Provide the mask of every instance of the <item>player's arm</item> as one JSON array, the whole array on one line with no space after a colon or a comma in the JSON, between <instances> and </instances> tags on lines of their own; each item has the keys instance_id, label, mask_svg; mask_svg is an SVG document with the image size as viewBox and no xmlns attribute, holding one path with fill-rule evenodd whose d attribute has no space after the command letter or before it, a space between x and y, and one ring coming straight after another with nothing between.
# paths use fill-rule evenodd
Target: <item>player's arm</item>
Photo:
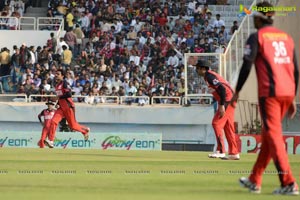
<instances>
[{"instance_id":1,"label":"player's arm","mask_svg":"<svg viewBox=\"0 0 300 200\"><path fill-rule=\"evenodd\" d=\"M220 101L219 104L221 105L225 105L226 94L226 90L222 83L221 82L220 83L218 79L215 75L208 73L207 72L206 78L207 82L211 85L215 86L217 88L216 91L220 97Z\"/></svg>"},{"instance_id":2,"label":"player's arm","mask_svg":"<svg viewBox=\"0 0 300 200\"><path fill-rule=\"evenodd\" d=\"M294 49L294 57L293 55L294 59L293 61L294 65L294 70L295 86L295 95L297 95L297 93L299 82L299 67L297 61L296 55L296 51Z\"/></svg>"},{"instance_id":3,"label":"player's arm","mask_svg":"<svg viewBox=\"0 0 300 200\"><path fill-rule=\"evenodd\" d=\"M71 87L69 86L68 82L64 80L63 83L63 87L65 92L64 93L61 97L60 95L60 99L66 99L71 97L72 95Z\"/></svg>"},{"instance_id":4,"label":"player's arm","mask_svg":"<svg viewBox=\"0 0 300 200\"><path fill-rule=\"evenodd\" d=\"M217 93L220 97L219 108L218 107L219 117L222 118L224 116L225 112L225 107L226 91L225 87L223 85L218 79L215 75L207 73L206 79L209 84L214 86L216 87L216 91Z\"/></svg>"},{"instance_id":5,"label":"player's arm","mask_svg":"<svg viewBox=\"0 0 300 200\"><path fill-rule=\"evenodd\" d=\"M42 126L44 125L44 124L41 118L42 118L43 115L44 117L44 109L38 116L38 118Z\"/></svg>"},{"instance_id":6,"label":"player's arm","mask_svg":"<svg viewBox=\"0 0 300 200\"><path fill-rule=\"evenodd\" d=\"M295 87L295 97L297 94L298 87L299 81L299 70L297 61L296 56L295 49L294 51L294 57L293 61L294 65L294 71ZM295 100L290 106L288 110L288 115L290 119L293 119L295 116L297 112L297 108Z\"/></svg>"},{"instance_id":7,"label":"player's arm","mask_svg":"<svg viewBox=\"0 0 300 200\"><path fill-rule=\"evenodd\" d=\"M236 88L236 93L238 94L242 88L248 77L250 73L253 62L255 61L257 56L259 44L258 43L258 33L254 33L250 35L246 43L245 49L244 52L243 63L240 71L238 80Z\"/></svg>"}]
</instances>

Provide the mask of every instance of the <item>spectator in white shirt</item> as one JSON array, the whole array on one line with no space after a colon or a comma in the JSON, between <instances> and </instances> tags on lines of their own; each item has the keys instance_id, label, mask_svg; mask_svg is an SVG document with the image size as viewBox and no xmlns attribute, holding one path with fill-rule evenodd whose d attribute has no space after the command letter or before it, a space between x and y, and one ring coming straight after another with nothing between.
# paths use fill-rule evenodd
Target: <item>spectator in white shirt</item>
<instances>
[{"instance_id":1,"label":"spectator in white shirt","mask_svg":"<svg viewBox=\"0 0 300 200\"><path fill-rule=\"evenodd\" d=\"M69 49L69 47L67 43L65 42L63 37L61 37L59 42L57 46L57 52L59 55L63 55L62 54L63 51L62 46L66 45L64 46L67 46L67 49Z\"/></svg>"},{"instance_id":2,"label":"spectator in white shirt","mask_svg":"<svg viewBox=\"0 0 300 200\"><path fill-rule=\"evenodd\" d=\"M129 25L134 27L134 31L137 32L141 31L142 25L140 22L139 18L138 17L134 19L133 18L131 24Z\"/></svg>"},{"instance_id":3,"label":"spectator in white shirt","mask_svg":"<svg viewBox=\"0 0 300 200\"><path fill-rule=\"evenodd\" d=\"M140 63L140 55L139 57L135 51L133 51L133 52L129 59L129 64L132 60L137 67Z\"/></svg>"},{"instance_id":4,"label":"spectator in white shirt","mask_svg":"<svg viewBox=\"0 0 300 200\"><path fill-rule=\"evenodd\" d=\"M188 11L188 15L190 16L194 14L194 12L196 1L192 0L189 0L188 7L187 5Z\"/></svg>"},{"instance_id":5,"label":"spectator in white shirt","mask_svg":"<svg viewBox=\"0 0 300 200\"><path fill-rule=\"evenodd\" d=\"M122 86L122 82L119 78L119 75L115 75L112 79L112 84L111 82L112 87L115 87L117 93L119 90L120 86Z\"/></svg>"},{"instance_id":6,"label":"spectator in white shirt","mask_svg":"<svg viewBox=\"0 0 300 200\"><path fill-rule=\"evenodd\" d=\"M34 52L34 46L32 46L28 49L31 49L29 51L30 55L29 64L30 64L34 65L36 62L36 58Z\"/></svg>"},{"instance_id":7,"label":"spectator in white shirt","mask_svg":"<svg viewBox=\"0 0 300 200\"><path fill-rule=\"evenodd\" d=\"M128 95L132 94L132 96L136 96L135 95L137 92L137 88L134 86L132 81L130 81L128 87L124 88L126 89L126 95Z\"/></svg>"},{"instance_id":8,"label":"spectator in white shirt","mask_svg":"<svg viewBox=\"0 0 300 200\"><path fill-rule=\"evenodd\" d=\"M94 104L95 102L95 97L92 92L93 91L89 91L88 97L87 95L84 99L84 102L88 104Z\"/></svg>"},{"instance_id":9,"label":"spectator in white shirt","mask_svg":"<svg viewBox=\"0 0 300 200\"><path fill-rule=\"evenodd\" d=\"M170 66L172 66L175 70L177 68L179 64L179 60L177 56L176 57L176 52L173 51L171 56L168 58L167 65Z\"/></svg>"},{"instance_id":10,"label":"spectator in white shirt","mask_svg":"<svg viewBox=\"0 0 300 200\"><path fill-rule=\"evenodd\" d=\"M81 23L81 27L85 34L86 34L88 30L90 25L90 21L89 16L88 18L89 13L87 10L84 14L83 12L82 15L80 19Z\"/></svg>"},{"instance_id":11,"label":"spectator in white shirt","mask_svg":"<svg viewBox=\"0 0 300 200\"><path fill-rule=\"evenodd\" d=\"M137 38L138 37L139 38L139 42L143 45L145 44L147 40L146 39L142 34L142 32L138 32Z\"/></svg>"},{"instance_id":12,"label":"spectator in white shirt","mask_svg":"<svg viewBox=\"0 0 300 200\"><path fill-rule=\"evenodd\" d=\"M119 20L115 19L113 21L113 25L115 28L115 32L114 33L116 34L121 32L122 30L123 23Z\"/></svg>"},{"instance_id":13,"label":"spectator in white shirt","mask_svg":"<svg viewBox=\"0 0 300 200\"><path fill-rule=\"evenodd\" d=\"M216 20L214 20L213 27L217 27L219 29L222 27L220 26L225 26L225 22L221 19L219 18L221 17L220 14L216 14Z\"/></svg>"}]
</instances>

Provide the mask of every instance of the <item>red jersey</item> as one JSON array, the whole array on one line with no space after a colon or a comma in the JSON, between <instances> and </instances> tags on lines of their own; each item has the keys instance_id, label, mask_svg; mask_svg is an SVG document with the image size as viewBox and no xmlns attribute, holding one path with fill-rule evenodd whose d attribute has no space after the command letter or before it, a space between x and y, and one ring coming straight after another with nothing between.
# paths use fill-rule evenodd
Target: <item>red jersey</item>
<instances>
[{"instance_id":1,"label":"red jersey","mask_svg":"<svg viewBox=\"0 0 300 200\"><path fill-rule=\"evenodd\" d=\"M44 126L46 127L50 127L51 120L53 117L55 113L55 110L43 109L45 110L42 110L40 114L39 113L38 117L40 121L41 122L42 122L41 119L42 116L44 119Z\"/></svg>"},{"instance_id":2,"label":"red jersey","mask_svg":"<svg viewBox=\"0 0 300 200\"><path fill-rule=\"evenodd\" d=\"M244 60L239 76L236 88L236 92L240 91L248 77L251 69L252 63L255 62L255 64L258 82L258 94L260 98L273 97L295 96L296 95L299 79L299 71L292 38L284 32L278 29L268 25L266 25L258 30L257 32L250 35L246 43L243 60Z\"/></svg>"},{"instance_id":3,"label":"red jersey","mask_svg":"<svg viewBox=\"0 0 300 200\"><path fill-rule=\"evenodd\" d=\"M74 103L71 97L71 89L67 81L64 80L62 81L56 85L55 90L56 90L56 94L58 97L59 98L58 103L62 108L65 107L74 107Z\"/></svg>"},{"instance_id":4,"label":"red jersey","mask_svg":"<svg viewBox=\"0 0 300 200\"><path fill-rule=\"evenodd\" d=\"M258 82L259 97L289 96L294 96L296 88L295 85L295 79L294 72L295 74L294 57L294 43L291 37L286 33L274 27L270 26L266 26L258 30L258 43L259 47L257 57L255 61L256 70Z\"/></svg>"},{"instance_id":5,"label":"red jersey","mask_svg":"<svg viewBox=\"0 0 300 200\"><path fill-rule=\"evenodd\" d=\"M204 78L210 88L214 89L214 91L212 94L216 100L221 104L219 105L224 105L225 102L229 102L233 96L233 90L227 81L222 77L218 74L213 71L209 70L205 73L205 74Z\"/></svg>"}]
</instances>

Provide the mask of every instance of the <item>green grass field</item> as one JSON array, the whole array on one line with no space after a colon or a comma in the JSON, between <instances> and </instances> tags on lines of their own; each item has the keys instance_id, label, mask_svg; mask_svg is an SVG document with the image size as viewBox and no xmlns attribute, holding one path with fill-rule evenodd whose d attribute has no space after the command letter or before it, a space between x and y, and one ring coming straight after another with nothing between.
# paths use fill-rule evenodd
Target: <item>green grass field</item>
<instances>
[{"instance_id":1,"label":"green grass field","mask_svg":"<svg viewBox=\"0 0 300 200\"><path fill-rule=\"evenodd\" d=\"M197 199L219 200L248 199L262 200L269 199L299 199L299 197L275 196L270 193L280 185L272 163L269 167L268 173L264 175L264 180L262 188L262 194L258 195L248 193L246 189L240 187L237 182L238 178L247 175L256 158L255 154L242 155L241 161L227 161L207 158L207 152L172 152L164 151L160 152L142 151L120 151L41 149L24 149L4 148L0 150L0 200L15 199L65 199L86 199L131 200L139 199L143 200L154 199L186 200ZM290 161L294 174L299 182L300 160L300 155L290 155Z\"/></svg>"}]
</instances>

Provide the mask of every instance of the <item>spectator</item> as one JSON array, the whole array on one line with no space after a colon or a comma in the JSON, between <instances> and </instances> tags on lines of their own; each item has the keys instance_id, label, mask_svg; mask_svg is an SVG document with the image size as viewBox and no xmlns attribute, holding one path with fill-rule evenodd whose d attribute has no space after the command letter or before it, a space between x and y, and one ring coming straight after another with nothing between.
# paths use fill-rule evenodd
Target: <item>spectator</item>
<instances>
[{"instance_id":1,"label":"spectator","mask_svg":"<svg viewBox=\"0 0 300 200\"><path fill-rule=\"evenodd\" d=\"M0 76L5 76L10 74L10 65L11 59L9 51L5 46L1 51L0 56L0 65L1 63L0 70Z\"/></svg>"},{"instance_id":2,"label":"spectator","mask_svg":"<svg viewBox=\"0 0 300 200\"><path fill-rule=\"evenodd\" d=\"M63 45L62 48L63 49L62 58L61 57L63 67L66 68L66 67L70 66L72 59L73 56L71 51L66 47L68 46Z\"/></svg>"},{"instance_id":3,"label":"spectator","mask_svg":"<svg viewBox=\"0 0 300 200\"><path fill-rule=\"evenodd\" d=\"M69 48L67 49L71 50L74 55L77 55L78 51L77 53L75 49L76 41L77 37L76 36L74 33L72 28L69 28L67 31L67 32L64 37L64 40L67 44Z\"/></svg>"},{"instance_id":4,"label":"spectator","mask_svg":"<svg viewBox=\"0 0 300 200\"><path fill-rule=\"evenodd\" d=\"M207 33L212 31L212 27L209 23L208 20L205 20L204 22L204 26L200 29L203 30L203 33Z\"/></svg>"},{"instance_id":5,"label":"spectator","mask_svg":"<svg viewBox=\"0 0 300 200\"><path fill-rule=\"evenodd\" d=\"M73 29L74 23L73 24L74 20L74 16L72 12L73 11L72 8L69 8L67 12L66 19L67 25L66 29L67 27L67 30Z\"/></svg>"},{"instance_id":6,"label":"spectator","mask_svg":"<svg viewBox=\"0 0 300 200\"><path fill-rule=\"evenodd\" d=\"M225 26L221 26L221 31L220 29L219 36L222 31L222 35L224 38L224 43L227 43L229 41L228 38L229 35L225 28Z\"/></svg>"},{"instance_id":7,"label":"spectator","mask_svg":"<svg viewBox=\"0 0 300 200\"><path fill-rule=\"evenodd\" d=\"M140 97L135 99L135 103L137 103L139 107L140 106L144 106L145 104L149 104L148 100L147 99L146 97L145 99L146 96L144 92L143 92L140 88L137 93L137 96Z\"/></svg>"},{"instance_id":8,"label":"spectator","mask_svg":"<svg viewBox=\"0 0 300 200\"><path fill-rule=\"evenodd\" d=\"M125 86L126 95L129 96L135 96L135 95L137 92L137 88L134 86L132 81L131 80L126 88Z\"/></svg>"},{"instance_id":9,"label":"spectator","mask_svg":"<svg viewBox=\"0 0 300 200\"><path fill-rule=\"evenodd\" d=\"M179 10L175 3L173 3L171 7L169 12L170 16L178 16L179 14Z\"/></svg>"},{"instance_id":10,"label":"spectator","mask_svg":"<svg viewBox=\"0 0 300 200\"><path fill-rule=\"evenodd\" d=\"M89 91L88 95L84 98L84 102L88 104L94 104L96 101L95 97L92 91Z\"/></svg>"},{"instance_id":11,"label":"spectator","mask_svg":"<svg viewBox=\"0 0 300 200\"><path fill-rule=\"evenodd\" d=\"M20 48L20 59L21 71L24 72L27 67L28 62L27 64L27 62L30 58L30 53L25 43L24 42Z\"/></svg>"},{"instance_id":12,"label":"spectator","mask_svg":"<svg viewBox=\"0 0 300 200\"><path fill-rule=\"evenodd\" d=\"M62 55L63 50L62 47L64 45L68 47L66 48L69 48L68 44L65 42L63 37L61 37L57 46L57 54Z\"/></svg>"},{"instance_id":13,"label":"spectator","mask_svg":"<svg viewBox=\"0 0 300 200\"><path fill-rule=\"evenodd\" d=\"M233 25L231 28L231 34L232 36L237 29L238 31L238 23L239 22L235 21L234 20Z\"/></svg>"},{"instance_id":14,"label":"spectator","mask_svg":"<svg viewBox=\"0 0 300 200\"><path fill-rule=\"evenodd\" d=\"M40 94L49 94L49 93L51 89L51 85L49 84L48 83L46 79L43 79L42 82L39 87Z\"/></svg>"},{"instance_id":15,"label":"spectator","mask_svg":"<svg viewBox=\"0 0 300 200\"><path fill-rule=\"evenodd\" d=\"M130 26L129 31L127 34L127 39L130 40L135 40L137 36L137 34L134 29L134 26Z\"/></svg>"},{"instance_id":16,"label":"spectator","mask_svg":"<svg viewBox=\"0 0 300 200\"><path fill-rule=\"evenodd\" d=\"M213 25L213 27L217 27L218 29L222 27L220 26L225 26L225 22L221 19L220 20L221 15L220 14L216 14L216 20L214 20Z\"/></svg>"},{"instance_id":17,"label":"spectator","mask_svg":"<svg viewBox=\"0 0 300 200\"><path fill-rule=\"evenodd\" d=\"M36 62L35 51L34 46L30 46L29 49L30 56L29 57L28 63L33 66L34 65L35 65L37 61Z\"/></svg>"}]
</instances>

